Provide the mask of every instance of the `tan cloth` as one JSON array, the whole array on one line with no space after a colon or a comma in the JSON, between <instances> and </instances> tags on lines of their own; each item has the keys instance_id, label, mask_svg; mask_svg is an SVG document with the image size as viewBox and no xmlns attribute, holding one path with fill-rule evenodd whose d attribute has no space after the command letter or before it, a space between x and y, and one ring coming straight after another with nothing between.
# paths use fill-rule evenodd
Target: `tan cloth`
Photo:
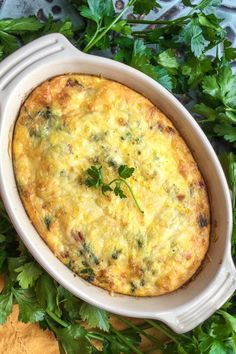
<instances>
[{"instance_id":1,"label":"tan cloth","mask_svg":"<svg viewBox=\"0 0 236 354\"><path fill-rule=\"evenodd\" d=\"M25 324L18 321L18 306L14 304L13 312L10 316L6 324L0 326L0 354L59 354L59 350L57 341L54 336L49 330L43 331L38 325L29 323ZM142 338L141 351L152 347L150 343L146 338ZM112 324L118 329L122 329L124 328L123 324L119 323L116 318L111 318ZM165 339L162 335L153 329L148 332L161 340ZM3 286L3 280L0 275L0 292ZM160 354L161 352L157 350L150 352L150 354ZM135 323L143 322L140 320L133 319L132 321ZM78 352L78 354L84 354L79 352Z\"/></svg>"},{"instance_id":2,"label":"tan cloth","mask_svg":"<svg viewBox=\"0 0 236 354\"><path fill-rule=\"evenodd\" d=\"M17 320L18 316L18 306L14 305L13 311L8 320L6 324L0 326L0 354L41 354L45 353L50 354L59 354L58 344L53 334L49 331L43 331L38 325L29 323L25 324ZM0 289L2 289L3 281L0 276Z\"/></svg>"}]
</instances>

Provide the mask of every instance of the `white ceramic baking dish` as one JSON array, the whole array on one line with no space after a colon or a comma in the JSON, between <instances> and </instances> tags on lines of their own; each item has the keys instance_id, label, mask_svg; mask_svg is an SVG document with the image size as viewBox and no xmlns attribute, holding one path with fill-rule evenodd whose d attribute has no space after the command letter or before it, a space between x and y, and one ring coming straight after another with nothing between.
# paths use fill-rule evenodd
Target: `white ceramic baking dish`
<instances>
[{"instance_id":1,"label":"white ceramic baking dish","mask_svg":"<svg viewBox=\"0 0 236 354\"><path fill-rule=\"evenodd\" d=\"M130 67L108 59L82 53L71 45L66 38L59 34L49 34L23 47L3 61L0 66L0 191L7 211L19 235L36 260L61 284L75 295L90 303L114 313L132 317L157 319L163 321L178 333L189 331L207 318L222 305L232 294L236 287L236 273L231 256L231 246L230 242L232 227L232 214L229 190L224 174L217 158L208 140L193 118L174 96L152 79L140 72ZM151 297L139 298L121 295L112 296L106 291L90 284L79 277L75 277L73 273L56 258L40 237L31 223L25 211L18 194L13 171L11 151L11 142L14 125L20 106L32 89L50 77L68 72L74 72L98 75L120 82L139 92L148 98L164 112L173 122L184 138L191 150L207 183L210 199L212 215L212 230L211 243L206 263L202 270L189 284L175 292L158 297Z\"/></svg>"}]
</instances>

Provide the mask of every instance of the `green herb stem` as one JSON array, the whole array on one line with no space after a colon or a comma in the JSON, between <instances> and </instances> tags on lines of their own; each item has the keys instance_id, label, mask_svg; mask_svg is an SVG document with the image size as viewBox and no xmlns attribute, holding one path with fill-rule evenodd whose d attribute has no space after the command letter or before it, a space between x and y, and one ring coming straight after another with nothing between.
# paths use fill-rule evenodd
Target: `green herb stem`
<instances>
[{"instance_id":1,"label":"green herb stem","mask_svg":"<svg viewBox=\"0 0 236 354\"><path fill-rule=\"evenodd\" d=\"M93 333L89 332L87 335L88 338L91 339L98 340L103 342L105 338L105 335L102 335L97 333Z\"/></svg>"},{"instance_id":2,"label":"green herb stem","mask_svg":"<svg viewBox=\"0 0 236 354\"><path fill-rule=\"evenodd\" d=\"M90 41L86 46L83 51L87 53L97 42L101 40L108 31L116 24L128 9L132 6L135 1L136 0L131 0L127 5L119 14L111 23L111 24L104 29L101 34L97 36L93 36L93 37Z\"/></svg>"},{"instance_id":3,"label":"green herb stem","mask_svg":"<svg viewBox=\"0 0 236 354\"><path fill-rule=\"evenodd\" d=\"M55 334L56 335L57 328L56 327L53 323L50 318L46 317L45 318L47 323L49 327Z\"/></svg>"},{"instance_id":4,"label":"green herb stem","mask_svg":"<svg viewBox=\"0 0 236 354\"><path fill-rule=\"evenodd\" d=\"M124 335L123 335L117 330L113 327L112 328L112 332L116 334L118 338L130 348L134 353L139 354L143 354L143 352L142 352L138 349L126 339Z\"/></svg>"},{"instance_id":5,"label":"green herb stem","mask_svg":"<svg viewBox=\"0 0 236 354\"><path fill-rule=\"evenodd\" d=\"M62 320L54 313L49 310L46 310L47 313L52 319L63 327L65 328L69 326L69 324Z\"/></svg>"},{"instance_id":6,"label":"green herb stem","mask_svg":"<svg viewBox=\"0 0 236 354\"><path fill-rule=\"evenodd\" d=\"M152 326L147 323L144 322L144 323L137 325L139 324L134 325L137 327L142 331L147 329L154 328ZM122 330L124 331L127 329Z\"/></svg>"},{"instance_id":7,"label":"green herb stem","mask_svg":"<svg viewBox=\"0 0 236 354\"><path fill-rule=\"evenodd\" d=\"M122 317L118 315L115 316L122 322L130 327L134 329L143 336L147 338L152 342L156 344L156 346L155 347L163 350L165 346L155 337L147 333L131 322L125 318Z\"/></svg>"},{"instance_id":8,"label":"green herb stem","mask_svg":"<svg viewBox=\"0 0 236 354\"><path fill-rule=\"evenodd\" d=\"M226 106L226 109L224 110L234 112L236 113L236 109L235 108L231 108Z\"/></svg>"},{"instance_id":9,"label":"green herb stem","mask_svg":"<svg viewBox=\"0 0 236 354\"><path fill-rule=\"evenodd\" d=\"M134 194L132 189L128 183L127 183L125 179L121 178L115 178L117 179L113 179L108 185L110 185L114 183L115 182L120 182L124 183L127 187L137 207L141 213L145 213L144 212L140 206Z\"/></svg>"},{"instance_id":10,"label":"green herb stem","mask_svg":"<svg viewBox=\"0 0 236 354\"><path fill-rule=\"evenodd\" d=\"M176 338L175 336L171 334L169 330L166 329L162 326L155 322L156 321L146 319L146 322L150 324L153 327L157 329L167 336L168 337L177 344L181 344L180 343Z\"/></svg>"},{"instance_id":11,"label":"green herb stem","mask_svg":"<svg viewBox=\"0 0 236 354\"><path fill-rule=\"evenodd\" d=\"M192 12L200 9L203 8L208 4L209 4L209 0L202 0L198 5L194 6L194 7L191 11L190 13L192 13Z\"/></svg>"},{"instance_id":12,"label":"green herb stem","mask_svg":"<svg viewBox=\"0 0 236 354\"><path fill-rule=\"evenodd\" d=\"M84 49L84 52L86 52L90 49L86 50L86 48L90 48L90 46L92 46L93 41L94 41L98 34L99 33L101 24L99 23L97 26L96 30L93 36L89 42Z\"/></svg>"},{"instance_id":13,"label":"green herb stem","mask_svg":"<svg viewBox=\"0 0 236 354\"><path fill-rule=\"evenodd\" d=\"M171 20L147 20L131 19L127 19L127 23L134 24L148 24L153 25L151 24L170 25L175 25L182 22L187 19L191 18L190 14L185 16L183 16L177 19Z\"/></svg>"}]
</instances>

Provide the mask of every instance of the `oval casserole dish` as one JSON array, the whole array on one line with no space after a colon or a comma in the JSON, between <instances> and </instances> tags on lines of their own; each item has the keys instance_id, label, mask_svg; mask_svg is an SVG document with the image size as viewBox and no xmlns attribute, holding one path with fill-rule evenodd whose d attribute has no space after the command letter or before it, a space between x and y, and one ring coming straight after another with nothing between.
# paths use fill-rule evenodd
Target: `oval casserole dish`
<instances>
[{"instance_id":1,"label":"oval casserole dish","mask_svg":"<svg viewBox=\"0 0 236 354\"><path fill-rule=\"evenodd\" d=\"M64 37L58 34L52 34L37 40L19 50L0 64L0 96L1 112L0 141L2 154L0 156L0 180L1 194L10 217L17 231L29 250L40 264L61 284L73 293L88 302L112 312L134 317L151 318L162 320L177 332L184 332L190 330L209 316L227 300L234 291L236 279L235 271L230 252L230 240L232 228L232 211L229 190L222 170L218 160L209 142L195 121L187 111L170 93L149 77L125 65L106 59L84 54L75 49ZM186 286L177 291L157 297L138 297L123 295L117 295L113 296L107 291L91 284L79 277L74 277L74 273L59 261L43 241L31 223L19 196L14 175L11 151L11 145L13 129L21 104L33 89L49 78L71 72L101 76L121 83L140 93L147 98L171 119L174 125L183 137L190 149L197 163L207 185L210 200L212 223L212 240L209 250L209 260L195 279Z\"/></svg>"}]
</instances>

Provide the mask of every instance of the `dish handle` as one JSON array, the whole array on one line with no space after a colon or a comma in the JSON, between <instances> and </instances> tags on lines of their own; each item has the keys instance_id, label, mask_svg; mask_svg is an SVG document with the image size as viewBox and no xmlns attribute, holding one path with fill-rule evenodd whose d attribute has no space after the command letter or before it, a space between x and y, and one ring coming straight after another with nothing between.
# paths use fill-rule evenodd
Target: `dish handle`
<instances>
[{"instance_id":1,"label":"dish handle","mask_svg":"<svg viewBox=\"0 0 236 354\"><path fill-rule=\"evenodd\" d=\"M230 255L228 257L221 266L221 270L217 275L206 291L188 304L187 303L181 306L174 311L155 316L153 316L154 319L162 321L177 333L184 333L191 330L203 322L222 306L232 295L236 288L236 270Z\"/></svg>"},{"instance_id":2,"label":"dish handle","mask_svg":"<svg viewBox=\"0 0 236 354\"><path fill-rule=\"evenodd\" d=\"M35 40L19 49L5 59L0 63L0 96L4 96L6 91L13 81L17 80L20 74L27 69L35 64L39 64L40 61L45 60L45 58L53 63L54 59L60 59L65 60L65 58L71 58L81 56L86 56L86 54L80 51L73 46L62 34L58 33L52 33Z\"/></svg>"}]
</instances>

